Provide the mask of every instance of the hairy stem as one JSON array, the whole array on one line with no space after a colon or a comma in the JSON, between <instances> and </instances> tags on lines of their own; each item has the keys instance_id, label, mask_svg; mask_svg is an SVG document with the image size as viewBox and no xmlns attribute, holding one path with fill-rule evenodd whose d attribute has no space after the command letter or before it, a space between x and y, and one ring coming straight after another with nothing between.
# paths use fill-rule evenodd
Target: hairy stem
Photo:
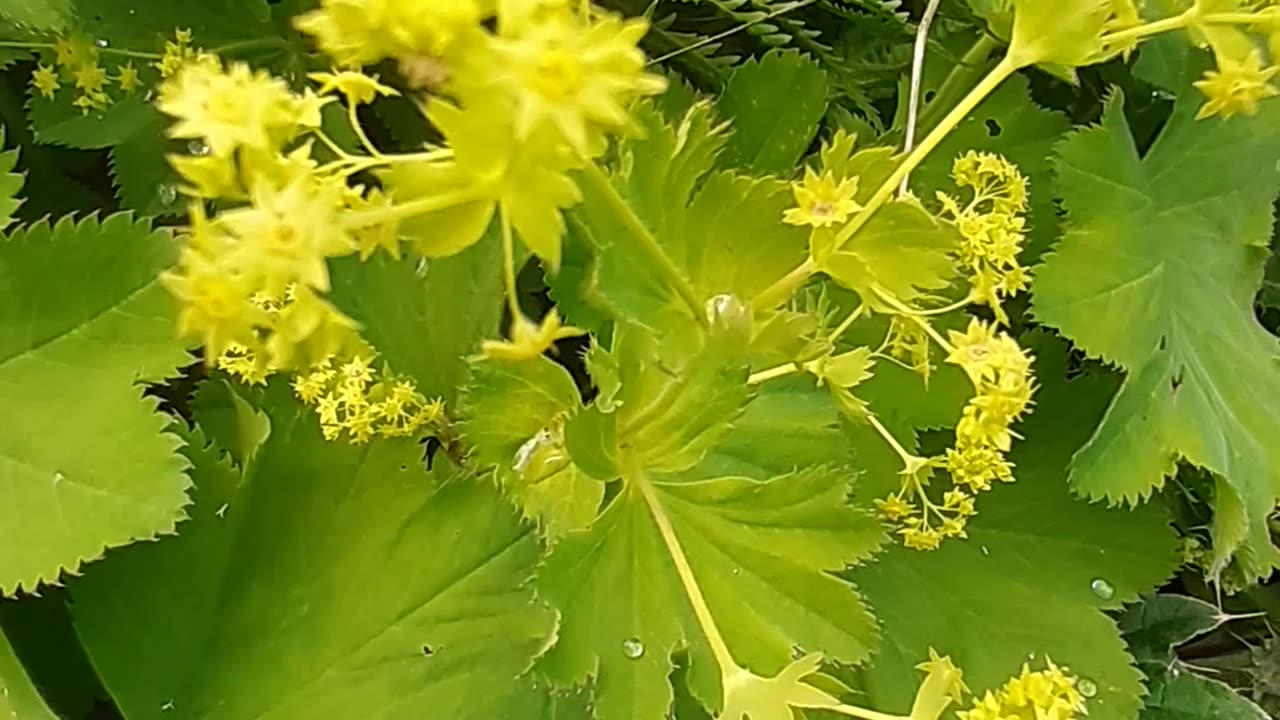
<instances>
[{"instance_id":1,"label":"hairy stem","mask_svg":"<svg viewBox=\"0 0 1280 720\"><path fill-rule=\"evenodd\" d=\"M100 54L151 60L158 60L162 58L160 54L105 47L94 45L93 51ZM14 41L0 41L0 48L16 48L36 50L40 49L55 50L58 46L53 43Z\"/></svg>"},{"instance_id":2,"label":"hairy stem","mask_svg":"<svg viewBox=\"0 0 1280 720\"><path fill-rule=\"evenodd\" d=\"M348 102L347 115L349 123L361 144L370 155L375 158L381 158L382 154L371 141L364 129L358 117L357 104L353 102Z\"/></svg>"},{"instance_id":3,"label":"hairy stem","mask_svg":"<svg viewBox=\"0 0 1280 720\"><path fill-rule=\"evenodd\" d=\"M491 195L492 188L482 185L476 185L436 195L426 196L389 207L348 213L343 219L343 224L346 229L353 230L389 222L396 222L417 216L485 199Z\"/></svg>"},{"instance_id":4,"label":"hairy stem","mask_svg":"<svg viewBox=\"0 0 1280 720\"><path fill-rule=\"evenodd\" d=\"M751 374L746 382L750 385L754 385L763 383L769 380L791 375L801 371L800 365L795 362L790 362Z\"/></svg>"},{"instance_id":5,"label":"hairy stem","mask_svg":"<svg viewBox=\"0 0 1280 720\"><path fill-rule=\"evenodd\" d=\"M786 301L792 294L806 283L811 275L817 271L817 266L810 257L803 263L762 291L753 301L753 308L758 311L771 309L781 303Z\"/></svg>"},{"instance_id":6,"label":"hairy stem","mask_svg":"<svg viewBox=\"0 0 1280 720\"><path fill-rule=\"evenodd\" d=\"M511 223L506 212L500 212L500 219L502 234L503 264L503 272L505 291L512 324L516 323L521 317L521 312L518 301L514 254L514 241Z\"/></svg>"},{"instance_id":7,"label":"hairy stem","mask_svg":"<svg viewBox=\"0 0 1280 720\"><path fill-rule=\"evenodd\" d=\"M906 450L893 435L874 415L869 414L865 417L872 426L885 440L898 455L905 465L910 465L911 461L917 459L916 456Z\"/></svg>"},{"instance_id":8,"label":"hairy stem","mask_svg":"<svg viewBox=\"0 0 1280 720\"><path fill-rule=\"evenodd\" d=\"M910 86L903 152L910 152L914 145L924 63L929 31L941 0L930 0L923 14L917 29L913 50L912 72ZM899 189L900 194L905 195L908 191L909 175L903 177Z\"/></svg>"},{"instance_id":9,"label":"hairy stem","mask_svg":"<svg viewBox=\"0 0 1280 720\"><path fill-rule=\"evenodd\" d=\"M603 170L594 163L589 163L584 174L603 198L639 249L653 262L666 281L677 293L688 308L696 321L704 327L708 326L707 316L692 287L647 228L643 225L630 206L621 196Z\"/></svg>"}]
</instances>

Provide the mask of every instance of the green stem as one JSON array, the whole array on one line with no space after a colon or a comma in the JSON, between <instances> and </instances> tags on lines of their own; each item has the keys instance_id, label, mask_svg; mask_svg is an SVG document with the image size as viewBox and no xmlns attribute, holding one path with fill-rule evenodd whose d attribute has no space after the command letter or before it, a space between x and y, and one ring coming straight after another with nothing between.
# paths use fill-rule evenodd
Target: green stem
<instances>
[{"instance_id":1,"label":"green stem","mask_svg":"<svg viewBox=\"0 0 1280 720\"><path fill-rule=\"evenodd\" d=\"M492 191L488 187L477 185L437 195L431 195L389 207L350 213L343 220L344 227L348 230L353 230L391 222L398 222L416 216L486 199Z\"/></svg>"},{"instance_id":2,"label":"green stem","mask_svg":"<svg viewBox=\"0 0 1280 720\"><path fill-rule=\"evenodd\" d=\"M925 318L905 305L890 293L878 287L872 287L876 295L903 316L908 318L924 330L941 348L949 353L955 353L955 348L933 328Z\"/></svg>"},{"instance_id":3,"label":"green stem","mask_svg":"<svg viewBox=\"0 0 1280 720\"><path fill-rule=\"evenodd\" d=\"M867 413L866 418L872 426L886 441L899 456L905 466L910 465L911 461L918 458L904 448L887 428L873 415Z\"/></svg>"},{"instance_id":4,"label":"green stem","mask_svg":"<svg viewBox=\"0 0 1280 720\"><path fill-rule=\"evenodd\" d=\"M1187 26L1197 15L1194 8L1178 15L1101 36L1102 42L1107 45L1137 40L1154 35L1181 29Z\"/></svg>"},{"instance_id":5,"label":"green stem","mask_svg":"<svg viewBox=\"0 0 1280 720\"><path fill-rule=\"evenodd\" d=\"M508 306L513 326L522 316L518 300L514 253L514 241L511 223L506 212L500 212L500 219L502 234L504 271L504 281Z\"/></svg>"},{"instance_id":6,"label":"green stem","mask_svg":"<svg viewBox=\"0 0 1280 720\"><path fill-rule=\"evenodd\" d=\"M639 492L647 505L675 567L681 583L690 602L700 628L705 636L723 677L728 677L733 672L739 670L715 622L711 612L677 536L651 482L632 454L624 450L621 454L621 470L630 490Z\"/></svg>"},{"instance_id":7,"label":"green stem","mask_svg":"<svg viewBox=\"0 0 1280 720\"><path fill-rule=\"evenodd\" d=\"M758 311L768 310L787 300L792 294L806 283L811 275L817 271L817 266L810 257L803 263L762 291L753 301L753 308Z\"/></svg>"},{"instance_id":8,"label":"green stem","mask_svg":"<svg viewBox=\"0 0 1280 720\"><path fill-rule=\"evenodd\" d=\"M937 120L941 111L959 100L960 94L968 90L977 76L986 70L991 53L999 46L998 42L991 34L983 33L950 71L935 93L933 98L924 109L919 122L919 128L926 129L932 127Z\"/></svg>"},{"instance_id":9,"label":"green stem","mask_svg":"<svg viewBox=\"0 0 1280 720\"><path fill-rule=\"evenodd\" d=\"M871 218L893 195L900 182L922 163L925 158L989 95L1006 79L1018 69L1007 54L951 111L898 166L896 170L882 184L867 202L865 206L836 236L834 251L839 251Z\"/></svg>"},{"instance_id":10,"label":"green stem","mask_svg":"<svg viewBox=\"0 0 1280 720\"><path fill-rule=\"evenodd\" d=\"M836 343L844 334L866 311L866 306L863 302L849 314L841 324L828 335L827 341L832 344Z\"/></svg>"},{"instance_id":11,"label":"green stem","mask_svg":"<svg viewBox=\"0 0 1280 720\"><path fill-rule=\"evenodd\" d=\"M621 196L603 170L596 163L589 163L584 174L604 200L637 246L655 265L666 281L677 293L686 305L696 321L705 328L710 325L705 312L692 287L647 228L643 225L630 206Z\"/></svg>"},{"instance_id":12,"label":"green stem","mask_svg":"<svg viewBox=\"0 0 1280 720\"><path fill-rule=\"evenodd\" d=\"M788 362L750 375L747 381L748 385L753 385L760 384L769 380L791 375L801 371L799 364L795 362Z\"/></svg>"},{"instance_id":13,"label":"green stem","mask_svg":"<svg viewBox=\"0 0 1280 720\"><path fill-rule=\"evenodd\" d=\"M102 54L150 60L161 60L161 55L153 53L119 49L94 45L93 51ZM15 41L0 41L0 47L30 49L34 50L40 49L57 50L57 45L53 43L46 43Z\"/></svg>"},{"instance_id":14,"label":"green stem","mask_svg":"<svg viewBox=\"0 0 1280 720\"><path fill-rule=\"evenodd\" d=\"M376 158L381 158L382 154L374 145L366 133L359 120L357 112L358 105L353 102L349 102L347 115L349 123L361 144L370 155Z\"/></svg>"}]
</instances>

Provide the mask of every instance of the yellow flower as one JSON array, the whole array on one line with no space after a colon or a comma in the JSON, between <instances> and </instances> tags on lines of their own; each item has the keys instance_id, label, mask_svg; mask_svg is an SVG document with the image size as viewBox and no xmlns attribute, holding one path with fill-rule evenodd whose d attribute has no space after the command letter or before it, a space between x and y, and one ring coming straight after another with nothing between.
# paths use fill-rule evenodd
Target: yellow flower
<instances>
[{"instance_id":1,"label":"yellow flower","mask_svg":"<svg viewBox=\"0 0 1280 720\"><path fill-rule=\"evenodd\" d=\"M358 105L372 102L378 95L389 96L396 96L400 93L393 88L380 84L376 76L372 77L360 72L350 71L336 71L332 73L322 72L309 73L308 78L321 84L317 92L322 95L336 91L344 95L349 103Z\"/></svg>"},{"instance_id":2,"label":"yellow flower","mask_svg":"<svg viewBox=\"0 0 1280 720\"><path fill-rule=\"evenodd\" d=\"M934 649L930 647L929 652L930 659L918 665L917 669L925 672L926 676L919 687L908 720L937 720L950 704L961 702L967 689L963 681L963 672L946 656L939 656Z\"/></svg>"},{"instance_id":3,"label":"yellow flower","mask_svg":"<svg viewBox=\"0 0 1280 720\"><path fill-rule=\"evenodd\" d=\"M893 494L883 499L878 499L874 500L875 506L889 519L893 521L899 521L913 514L916 509L912 504L907 502L897 494Z\"/></svg>"},{"instance_id":4,"label":"yellow flower","mask_svg":"<svg viewBox=\"0 0 1280 720\"><path fill-rule=\"evenodd\" d=\"M32 75L32 85L43 96L51 99L60 87L59 78L57 73L52 67L40 64Z\"/></svg>"},{"instance_id":5,"label":"yellow flower","mask_svg":"<svg viewBox=\"0 0 1280 720\"><path fill-rule=\"evenodd\" d=\"M101 110L106 108L111 103L109 98L105 93L99 92L94 93L82 93L73 101L73 105L81 110L83 115L92 110Z\"/></svg>"},{"instance_id":6,"label":"yellow flower","mask_svg":"<svg viewBox=\"0 0 1280 720\"><path fill-rule=\"evenodd\" d=\"M948 331L948 339L954 349L947 357L947 362L961 366L975 383L994 377L996 369L992 363L992 356L996 350L996 341L995 326L976 319L971 320L966 332Z\"/></svg>"},{"instance_id":7,"label":"yellow flower","mask_svg":"<svg viewBox=\"0 0 1280 720\"><path fill-rule=\"evenodd\" d=\"M1256 115L1259 100L1277 95L1280 91L1268 81L1280 71L1278 65L1263 69L1261 53L1255 49L1244 62L1238 62L1224 55L1218 55L1218 70L1206 72L1204 80L1195 82L1194 86L1208 98L1208 102L1198 111L1197 120L1216 115L1229 118L1237 114Z\"/></svg>"},{"instance_id":8,"label":"yellow flower","mask_svg":"<svg viewBox=\"0 0 1280 720\"><path fill-rule=\"evenodd\" d=\"M820 175L810 167L806 167L804 181L799 183L793 183L792 189L798 207L785 211L783 221L789 224L822 227L845 222L851 214L863 208L854 198L858 189L859 179L855 177L847 178L837 182L830 170Z\"/></svg>"},{"instance_id":9,"label":"yellow flower","mask_svg":"<svg viewBox=\"0 0 1280 720\"><path fill-rule=\"evenodd\" d=\"M905 527L898 531L903 537L903 543L906 547L918 550L931 551L939 548L943 537L941 532L935 529L924 527Z\"/></svg>"},{"instance_id":10,"label":"yellow flower","mask_svg":"<svg viewBox=\"0 0 1280 720\"><path fill-rule=\"evenodd\" d=\"M330 287L326 259L355 252L355 243L339 221L337 212L341 201L334 193L320 191L304 177L281 189L263 182L251 190L252 205L224 212L217 222L240 241L231 256L236 265L256 280L267 294L278 297L289 286L295 283L322 291Z\"/></svg>"},{"instance_id":11,"label":"yellow flower","mask_svg":"<svg viewBox=\"0 0 1280 720\"><path fill-rule=\"evenodd\" d=\"M637 44L649 27L644 19L623 20L609 14L592 22L567 10L546 14L534 23L518 28L515 34L493 39L494 56L503 66L498 72L499 82L515 100L515 132L518 140L526 140L545 124L554 128L580 156L589 157L601 153L604 132L623 128L628 123L627 106L634 98L662 93L668 85L663 77L645 72L645 59Z\"/></svg>"},{"instance_id":12,"label":"yellow flower","mask_svg":"<svg viewBox=\"0 0 1280 720\"><path fill-rule=\"evenodd\" d=\"M75 86L83 90L86 95L96 94L101 92L107 80L106 72L96 63L88 63L80 66L73 74L75 78Z\"/></svg>"},{"instance_id":13,"label":"yellow flower","mask_svg":"<svg viewBox=\"0 0 1280 720\"><path fill-rule=\"evenodd\" d=\"M215 155L228 155L239 147L261 150L273 150L294 136L300 128L319 126L318 103L293 95L284 83L262 71L254 71L242 63L231 64L225 71L216 57L185 64L177 74L162 86L158 106L160 110L179 119L169 130L170 137L203 139Z\"/></svg>"},{"instance_id":14,"label":"yellow flower","mask_svg":"<svg viewBox=\"0 0 1280 720\"><path fill-rule=\"evenodd\" d=\"M118 67L117 72L116 81L124 93L131 93L141 86L141 83L137 69L132 65L132 61Z\"/></svg>"},{"instance_id":15,"label":"yellow flower","mask_svg":"<svg viewBox=\"0 0 1280 720\"><path fill-rule=\"evenodd\" d=\"M557 311L553 308L544 318L541 324L535 324L522 314L512 322L510 341L483 341L482 352L488 358L511 361L522 361L537 358L550 349L557 340L584 335L586 331L576 327L562 325Z\"/></svg>"},{"instance_id":16,"label":"yellow flower","mask_svg":"<svg viewBox=\"0 0 1280 720\"><path fill-rule=\"evenodd\" d=\"M217 366L246 384L251 385L265 384L272 371L264 361L260 354L250 348L233 342L218 359Z\"/></svg>"},{"instance_id":17,"label":"yellow flower","mask_svg":"<svg viewBox=\"0 0 1280 720\"><path fill-rule=\"evenodd\" d=\"M377 250L382 249L397 260L401 258L401 249L398 222L383 222L352 231L359 250L359 256L362 261L374 254ZM348 208L354 210L368 210L391 208L394 204L391 198L375 187L364 196L348 202Z\"/></svg>"},{"instance_id":18,"label":"yellow flower","mask_svg":"<svg viewBox=\"0 0 1280 720\"><path fill-rule=\"evenodd\" d=\"M300 287L295 290L294 300L285 307L276 318L266 344L267 356L272 367L287 368L300 366L309 367L327 358L347 354L359 345L358 324L306 287Z\"/></svg>"},{"instance_id":19,"label":"yellow flower","mask_svg":"<svg viewBox=\"0 0 1280 720\"><path fill-rule=\"evenodd\" d=\"M178 321L180 336L198 340L205 346L206 360L211 364L234 343L251 347L258 340L253 328L265 320L265 313L250 300L251 288L243 276L234 273L195 252L187 251L183 256L179 272L166 272L161 275L161 282L181 304Z\"/></svg>"},{"instance_id":20,"label":"yellow flower","mask_svg":"<svg viewBox=\"0 0 1280 720\"><path fill-rule=\"evenodd\" d=\"M354 68L375 63L387 57L400 59L415 55L443 57L470 34L479 33L482 14L479 1L470 0L322 0L320 8L296 17L293 24L299 31L313 36L319 48L341 66Z\"/></svg>"}]
</instances>

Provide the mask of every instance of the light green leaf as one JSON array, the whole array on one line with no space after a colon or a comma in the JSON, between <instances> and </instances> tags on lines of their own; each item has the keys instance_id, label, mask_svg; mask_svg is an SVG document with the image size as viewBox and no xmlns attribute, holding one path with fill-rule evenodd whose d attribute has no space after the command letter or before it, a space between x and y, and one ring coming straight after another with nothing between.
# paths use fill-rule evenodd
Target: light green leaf
<instances>
[{"instance_id":1,"label":"light green leaf","mask_svg":"<svg viewBox=\"0 0 1280 720\"><path fill-rule=\"evenodd\" d=\"M745 339L730 331L711 331L704 336L663 346L660 351L652 346L647 351L635 347L618 351L619 356L636 358L639 367L623 368L623 407L617 414L620 440L632 447L646 468L661 472L683 471L693 467L727 431L755 392L747 383L748 369L743 353L748 348ZM633 341L639 333L623 337ZM653 343L652 336L641 340Z\"/></svg>"},{"instance_id":2,"label":"light green leaf","mask_svg":"<svg viewBox=\"0 0 1280 720\"><path fill-rule=\"evenodd\" d=\"M71 0L0 0L0 21L10 25L16 26L20 29L42 32L57 32L62 30L70 20L71 12Z\"/></svg>"},{"instance_id":3,"label":"light green leaf","mask_svg":"<svg viewBox=\"0 0 1280 720\"><path fill-rule=\"evenodd\" d=\"M739 168L756 173L790 174L811 143L827 109L828 86L826 74L817 63L795 50L772 50L758 60L752 59L736 68L716 106L723 117L732 118L733 131L720 159L721 166Z\"/></svg>"},{"instance_id":4,"label":"light green leaf","mask_svg":"<svg viewBox=\"0 0 1280 720\"><path fill-rule=\"evenodd\" d=\"M0 717L15 720L59 720L58 716L51 711L35 687L14 651L4 633L0 630Z\"/></svg>"},{"instance_id":5,"label":"light green leaf","mask_svg":"<svg viewBox=\"0 0 1280 720\"><path fill-rule=\"evenodd\" d=\"M0 230L6 228L12 221L13 216L22 202L18 197L23 185L23 175L13 172L16 167L19 155L18 149L0 153ZM0 126L0 148L4 148L5 134L4 129Z\"/></svg>"},{"instance_id":6,"label":"light green leaf","mask_svg":"<svg viewBox=\"0 0 1280 720\"><path fill-rule=\"evenodd\" d=\"M1256 118L1193 120L1194 102L1182 103L1154 147L1140 158L1116 98L1099 127L1077 133L1062 147L1058 170L1069 221L1066 236L1035 274L1034 313L1089 353L1120 365L1128 376L1092 438L1071 460L1070 482L1088 498L1135 502L1157 489L1180 459L1211 471L1221 479L1215 519L1215 569L1220 569L1238 548L1247 573L1260 576L1280 558L1271 544L1266 522L1280 488L1280 419L1261 398L1280 397L1277 341L1256 320L1253 309L1271 231L1272 204L1280 184L1280 137L1270 131L1280 114L1270 105Z\"/></svg>"},{"instance_id":7,"label":"light green leaf","mask_svg":"<svg viewBox=\"0 0 1280 720\"><path fill-rule=\"evenodd\" d=\"M1173 659L1173 648L1216 628L1228 619L1216 606L1192 597L1168 594L1159 594L1127 609L1118 622L1138 663L1153 663L1163 670Z\"/></svg>"},{"instance_id":8,"label":"light green leaf","mask_svg":"<svg viewBox=\"0 0 1280 720\"><path fill-rule=\"evenodd\" d=\"M978 515L968 522L968 539L946 541L938 552L920 552L895 545L876 562L851 573L878 618L886 641L862 679L872 706L889 713L908 710L919 678L914 666L927 657L930 646L952 658L965 672L965 681L976 694L996 687L1019 672L1024 662L1051 659L1098 686L1097 696L1087 702L1090 720L1132 720L1141 706L1142 676L1135 668L1114 623L1101 610L1116 609L1162 582L1178 565L1174 537L1161 510L1151 505L1127 511L1086 504L1070 496L1063 480L1065 462L1102 410L1111 382L1087 376L1065 382L1065 351L1039 344L1036 377L1046 384L1038 396L1038 407L1024 427L1026 439L1014 447L1017 482L995 488L978 499Z\"/></svg>"},{"instance_id":9,"label":"light green leaf","mask_svg":"<svg viewBox=\"0 0 1280 720\"><path fill-rule=\"evenodd\" d=\"M827 390L816 387L812 379L798 377L768 382L734 423L732 428L709 452L703 461L691 471L701 477L736 475L762 480L773 475L782 474L817 465L856 466L849 441L843 430L841 417Z\"/></svg>"},{"instance_id":10,"label":"light green leaf","mask_svg":"<svg viewBox=\"0 0 1280 720\"><path fill-rule=\"evenodd\" d=\"M518 487L512 492L518 505L530 519L536 521L546 542L553 545L570 532L587 528L597 517L605 492L605 484L582 472L576 465L569 463L546 478Z\"/></svg>"},{"instance_id":11,"label":"light green leaf","mask_svg":"<svg viewBox=\"0 0 1280 720\"><path fill-rule=\"evenodd\" d=\"M799 659L792 663L776 677L763 678L750 674L740 674L736 677L739 683L728 688L726 706L719 717L725 720L794 720L793 708L815 708L834 707L840 704L838 700L804 681L819 669L822 659L820 655L812 654Z\"/></svg>"},{"instance_id":12,"label":"light green leaf","mask_svg":"<svg viewBox=\"0 0 1280 720\"><path fill-rule=\"evenodd\" d=\"M271 435L271 423L266 414L243 396L240 391L258 394L251 389L234 385L228 380L204 382L198 389L192 404L192 409L200 415L202 428L218 445L226 450L240 469L247 470L252 463L262 445Z\"/></svg>"},{"instance_id":13,"label":"light green leaf","mask_svg":"<svg viewBox=\"0 0 1280 720\"><path fill-rule=\"evenodd\" d=\"M617 396L621 390L621 378L617 359L599 343L598 337L592 339L591 345L585 354L583 360L585 368L597 390L597 394L592 404L604 413L614 413L618 408Z\"/></svg>"},{"instance_id":14,"label":"light green leaf","mask_svg":"<svg viewBox=\"0 0 1280 720\"><path fill-rule=\"evenodd\" d=\"M294 403L282 382L269 390L269 415L277 430L263 448L254 475L245 481L196 434L189 450L198 487L192 516L177 538L120 551L73 585L73 615L82 640L117 704L131 720L164 720L175 716L213 720L343 717L388 720L407 717L437 717L464 720L546 717L547 696L521 677L552 631L553 619L522 587L538 555L537 542L511 509L483 481L427 475L420 462L421 448L409 438L360 447L323 441L309 411Z\"/></svg>"},{"instance_id":15,"label":"light green leaf","mask_svg":"<svg viewBox=\"0 0 1280 720\"><path fill-rule=\"evenodd\" d=\"M1270 715L1254 703L1239 694L1225 683L1187 671L1176 673L1164 673L1154 678L1151 683L1146 706L1141 715L1141 720L1201 720L1207 718L1218 720L1269 720Z\"/></svg>"},{"instance_id":16,"label":"light green leaf","mask_svg":"<svg viewBox=\"0 0 1280 720\"><path fill-rule=\"evenodd\" d=\"M872 307L881 304L871 287L878 286L908 303L928 292L948 287L955 272L955 263L949 253L959 248L960 237L953 225L937 221L915 201L910 199L891 202L880 209L862 229L838 251L818 244L812 250L817 266L842 285L858 293Z\"/></svg>"},{"instance_id":17,"label":"light green leaf","mask_svg":"<svg viewBox=\"0 0 1280 720\"><path fill-rule=\"evenodd\" d=\"M148 3L144 9L138 6L135 0L73 0L76 7L76 28L96 40L105 40L110 46L133 50L161 52L165 39L171 38L176 28L191 29L195 46L213 49L223 44L245 39L279 37L269 21L270 17L267 0L203 0L199 3Z\"/></svg>"},{"instance_id":18,"label":"light green leaf","mask_svg":"<svg viewBox=\"0 0 1280 720\"><path fill-rule=\"evenodd\" d=\"M362 336L371 343L394 371L412 377L423 394L453 403L469 372L467 358L479 349L481 341L498 335L501 315L501 278L496 269L502 251L495 231L470 248L456 256L426 260L410 256L398 261L380 253L363 262L352 256L331 262L333 288L330 296L338 307L362 324Z\"/></svg>"},{"instance_id":19,"label":"light green leaf","mask_svg":"<svg viewBox=\"0 0 1280 720\"><path fill-rule=\"evenodd\" d=\"M790 664L795 645L847 663L861 662L868 656L876 635L875 623L849 585L829 574L868 557L885 537L877 520L846 505L850 477L828 468L816 468L762 482L733 477L694 483L655 483L653 496L668 518L735 661L762 676L774 676ZM710 657L654 518L635 481L628 483L589 530L568 535L553 549L538 573L538 593L562 613L557 643L539 665L558 685L579 684L594 676L596 720L662 720L673 698L668 676L673 669L672 652L687 647L692 663L689 679L695 695L707 704L719 705L718 669Z\"/></svg>"},{"instance_id":20,"label":"light green leaf","mask_svg":"<svg viewBox=\"0 0 1280 720\"><path fill-rule=\"evenodd\" d=\"M136 381L165 378L190 359L175 334L174 303L156 281L158 272L168 267L176 255L171 237L118 214L100 222L95 217L75 223L69 217L52 227L42 222L0 241L0 408L22 422L6 422L0 432L0 485L8 492L0 512L0 594L33 589L97 557L107 548L172 532L187 503L186 461L175 451L181 442L165 431L171 420L155 411L156 400L144 397Z\"/></svg>"},{"instance_id":21,"label":"light green leaf","mask_svg":"<svg viewBox=\"0 0 1280 720\"><path fill-rule=\"evenodd\" d=\"M478 358L473 361L471 383L463 392L459 411L462 433L472 447L475 460L482 466L509 468L518 465L517 453L541 431L546 430L556 419L577 407L579 403L577 389L567 370L544 357L539 357L533 360L518 362Z\"/></svg>"},{"instance_id":22,"label":"light green leaf","mask_svg":"<svg viewBox=\"0 0 1280 720\"><path fill-rule=\"evenodd\" d=\"M565 447L576 465L588 475L602 481L611 481L619 476L617 453L617 415L603 412L594 404L581 410L567 420L564 430Z\"/></svg>"}]
</instances>

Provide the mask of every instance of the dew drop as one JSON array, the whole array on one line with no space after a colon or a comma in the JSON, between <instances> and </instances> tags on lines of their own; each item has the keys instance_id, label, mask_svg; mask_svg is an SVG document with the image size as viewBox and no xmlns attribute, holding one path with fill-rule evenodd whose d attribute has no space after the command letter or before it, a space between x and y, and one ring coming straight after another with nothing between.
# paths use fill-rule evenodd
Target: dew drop
<instances>
[{"instance_id":1,"label":"dew drop","mask_svg":"<svg viewBox=\"0 0 1280 720\"><path fill-rule=\"evenodd\" d=\"M1090 589L1093 594L1100 599L1105 600L1109 600L1115 595L1115 589L1108 581L1102 578L1095 578L1090 585Z\"/></svg>"},{"instance_id":2,"label":"dew drop","mask_svg":"<svg viewBox=\"0 0 1280 720\"><path fill-rule=\"evenodd\" d=\"M187 148L189 153L196 156L204 156L210 154L210 148L206 143L200 140L192 140L188 143Z\"/></svg>"},{"instance_id":3,"label":"dew drop","mask_svg":"<svg viewBox=\"0 0 1280 720\"><path fill-rule=\"evenodd\" d=\"M1080 678L1077 685L1077 688L1081 695L1087 698L1092 698L1097 694L1098 690L1097 684L1087 678Z\"/></svg>"},{"instance_id":4,"label":"dew drop","mask_svg":"<svg viewBox=\"0 0 1280 720\"><path fill-rule=\"evenodd\" d=\"M52 481L55 485L59 484L65 480L66 476L61 472L59 471L54 473L52 477Z\"/></svg>"},{"instance_id":5,"label":"dew drop","mask_svg":"<svg viewBox=\"0 0 1280 720\"><path fill-rule=\"evenodd\" d=\"M144 102L149 103L153 100L154 96L154 90L148 89L145 93L142 98Z\"/></svg>"},{"instance_id":6,"label":"dew drop","mask_svg":"<svg viewBox=\"0 0 1280 720\"><path fill-rule=\"evenodd\" d=\"M163 184L158 187L157 193L160 203L166 206L172 205L177 200L177 192L176 187L170 184Z\"/></svg>"},{"instance_id":7,"label":"dew drop","mask_svg":"<svg viewBox=\"0 0 1280 720\"><path fill-rule=\"evenodd\" d=\"M426 277L429 266L429 260L425 257L420 257L415 266L415 272L418 277Z\"/></svg>"},{"instance_id":8,"label":"dew drop","mask_svg":"<svg viewBox=\"0 0 1280 720\"><path fill-rule=\"evenodd\" d=\"M104 48L108 47L108 40L99 38L95 41L95 45L100 48Z\"/></svg>"},{"instance_id":9,"label":"dew drop","mask_svg":"<svg viewBox=\"0 0 1280 720\"><path fill-rule=\"evenodd\" d=\"M622 647L625 656L630 659L638 659L643 656L645 649L643 643L634 637L623 642Z\"/></svg>"}]
</instances>

